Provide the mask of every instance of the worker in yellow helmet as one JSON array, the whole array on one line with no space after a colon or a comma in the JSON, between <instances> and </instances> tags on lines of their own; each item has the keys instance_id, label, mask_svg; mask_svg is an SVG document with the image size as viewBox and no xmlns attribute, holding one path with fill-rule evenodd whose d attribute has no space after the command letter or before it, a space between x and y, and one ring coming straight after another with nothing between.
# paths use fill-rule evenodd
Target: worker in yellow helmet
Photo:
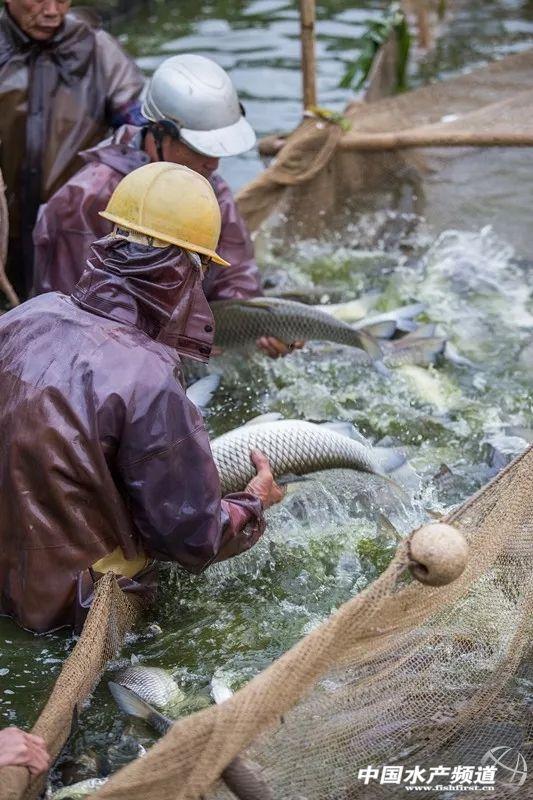
<instances>
[{"instance_id":1,"label":"worker in yellow helmet","mask_svg":"<svg viewBox=\"0 0 533 800\"><path fill-rule=\"evenodd\" d=\"M81 623L92 596L94 582L108 569L120 574L123 588L148 592L154 586L154 561L175 561L194 573L251 547L264 532L263 509L280 500L283 493L274 482L267 459L259 452L251 454L258 472L244 492L221 498L220 483L201 414L187 398L180 381L180 354L207 362L212 347L213 319L202 289L202 270L211 260L222 266L227 263L215 252L220 230L220 209L208 180L183 166L161 162L146 165L126 176L116 188L103 215L114 224L113 233L95 242L83 276L70 296L51 292L33 299L0 317L0 614L9 615L26 628L40 632Z\"/></svg>"}]
</instances>

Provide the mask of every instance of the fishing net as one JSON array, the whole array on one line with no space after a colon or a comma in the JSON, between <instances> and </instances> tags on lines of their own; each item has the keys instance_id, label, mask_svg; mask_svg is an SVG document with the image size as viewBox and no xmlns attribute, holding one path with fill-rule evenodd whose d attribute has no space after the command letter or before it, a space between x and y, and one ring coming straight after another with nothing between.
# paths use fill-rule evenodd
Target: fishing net
<instances>
[{"instance_id":1,"label":"fishing net","mask_svg":"<svg viewBox=\"0 0 533 800\"><path fill-rule=\"evenodd\" d=\"M238 197L239 207L251 229L256 230L261 226L292 237L317 236L345 222L355 210L393 208L412 213L427 213L426 182L435 180L435 173L442 167L438 150L420 150L415 147L472 146L497 144L510 146L533 144L533 115L527 112L532 103L533 51L528 50L451 79L373 102L353 102L345 109L343 125L314 117L306 118L291 135L271 165L241 191ZM446 190L440 183L438 203L441 212ZM450 188L453 203L457 195L457 179Z\"/></svg>"},{"instance_id":2,"label":"fishing net","mask_svg":"<svg viewBox=\"0 0 533 800\"><path fill-rule=\"evenodd\" d=\"M122 592L114 576L110 572L98 582L93 603L84 625L82 633L72 652L65 662L51 694L32 731L45 739L50 754L55 757L59 754L70 733L78 711L96 684L109 658L115 655L121 647L125 633L132 627L141 609L138 598ZM26 768L12 767L0 769L0 800L30 799L38 796L43 787L44 778L31 779Z\"/></svg>"},{"instance_id":3,"label":"fishing net","mask_svg":"<svg viewBox=\"0 0 533 800\"><path fill-rule=\"evenodd\" d=\"M418 769L424 771L417 785L446 785L466 774L466 786L491 777L490 768L497 765L495 798L516 798L528 756L533 755L532 681L533 575L533 449L529 448L490 483L446 518L466 536L471 551L464 572L454 583L436 588L412 580L408 572L409 546L404 540L387 570L368 588L350 601L227 701L179 721L148 754L117 773L95 796L100 800L115 798L166 800L226 797L228 792L216 779L236 754L245 754L260 765L274 797L286 800L340 800L405 796L406 779L393 783L391 768L397 766L407 780ZM431 768L439 775L428 783Z\"/></svg>"}]
</instances>

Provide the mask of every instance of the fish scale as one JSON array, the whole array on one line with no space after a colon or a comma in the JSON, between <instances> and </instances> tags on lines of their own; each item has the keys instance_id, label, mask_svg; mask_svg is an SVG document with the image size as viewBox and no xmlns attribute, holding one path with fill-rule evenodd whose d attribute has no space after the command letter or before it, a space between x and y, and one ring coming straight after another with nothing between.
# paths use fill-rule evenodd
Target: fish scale
<instances>
[{"instance_id":1,"label":"fish scale","mask_svg":"<svg viewBox=\"0 0 533 800\"><path fill-rule=\"evenodd\" d=\"M341 434L308 422L296 420L284 420L244 426L219 437L212 442L212 452L220 475L223 494L241 491L257 472L250 459L250 452L255 449L260 450L268 458L275 478L287 474L301 475L316 471L335 468L348 468L377 473L388 470L385 465L383 470L372 448Z\"/></svg>"},{"instance_id":2,"label":"fish scale","mask_svg":"<svg viewBox=\"0 0 533 800\"><path fill-rule=\"evenodd\" d=\"M362 349L366 351L372 359L380 359L382 355L381 350L375 339L363 330L356 330L346 323L316 308L298 302L273 298L258 297L246 300L224 300L211 302L215 323L215 343L221 347L235 347L252 344L261 336L272 336L289 344L300 339L307 340L330 341Z\"/></svg>"}]
</instances>

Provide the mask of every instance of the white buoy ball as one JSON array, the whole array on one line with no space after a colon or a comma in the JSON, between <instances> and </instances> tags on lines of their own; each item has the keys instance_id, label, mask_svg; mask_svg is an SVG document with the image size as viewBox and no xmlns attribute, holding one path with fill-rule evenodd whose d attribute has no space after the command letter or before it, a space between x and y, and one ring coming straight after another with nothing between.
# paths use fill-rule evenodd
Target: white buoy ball
<instances>
[{"instance_id":1,"label":"white buoy ball","mask_svg":"<svg viewBox=\"0 0 533 800\"><path fill-rule=\"evenodd\" d=\"M455 528L447 524L441 523L432 523L421 527L412 534L409 543L409 548L411 560L410 571L415 578L422 583L432 586L442 586L450 583L459 577L463 572L467 563L469 551L469 546L463 534Z\"/></svg>"}]
</instances>

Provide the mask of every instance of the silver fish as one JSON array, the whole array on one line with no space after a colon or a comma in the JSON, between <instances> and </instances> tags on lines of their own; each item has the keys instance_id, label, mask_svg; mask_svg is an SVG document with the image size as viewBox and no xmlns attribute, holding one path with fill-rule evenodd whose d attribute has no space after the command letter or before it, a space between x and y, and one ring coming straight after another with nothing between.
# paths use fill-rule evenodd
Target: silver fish
<instances>
[{"instance_id":1,"label":"silver fish","mask_svg":"<svg viewBox=\"0 0 533 800\"><path fill-rule=\"evenodd\" d=\"M447 343L445 338L435 336L427 337L412 337L411 333L399 339L380 343L383 354L383 364L387 367L393 369L404 365L427 366L433 364L439 355L444 354ZM354 351L353 356L353 363L357 365L371 365L371 360L367 354L361 351Z\"/></svg>"},{"instance_id":2,"label":"silver fish","mask_svg":"<svg viewBox=\"0 0 533 800\"><path fill-rule=\"evenodd\" d=\"M168 672L162 668L139 665L135 665L127 668L115 676L115 682L141 695L150 704L159 708L166 708L173 705L177 705L185 699L184 694Z\"/></svg>"},{"instance_id":3,"label":"silver fish","mask_svg":"<svg viewBox=\"0 0 533 800\"><path fill-rule=\"evenodd\" d=\"M283 420L242 426L215 439L211 444L214 459L219 472L223 494L241 491L256 473L255 468L250 459L250 452L256 448L266 455L269 460L274 476L279 477L287 474L302 475L321 470L340 468L354 469L382 475L391 472L405 462L405 457L397 451L378 452L371 447L323 426L300 420Z\"/></svg>"},{"instance_id":4,"label":"silver fish","mask_svg":"<svg viewBox=\"0 0 533 800\"><path fill-rule=\"evenodd\" d=\"M266 783L258 773L258 767L246 759L238 756L231 762L221 774L222 779L239 800L273 800L272 792ZM114 682L109 682L108 686L120 709L127 714L143 719L160 734L164 735L173 724L172 720L157 711L137 693Z\"/></svg>"},{"instance_id":5,"label":"silver fish","mask_svg":"<svg viewBox=\"0 0 533 800\"><path fill-rule=\"evenodd\" d=\"M329 341L362 349L374 360L380 360L382 354L379 346L373 337L363 330L355 330L349 325L331 316L323 311L297 302L275 298L258 297L246 300L223 300L210 303L215 319L215 344L221 347L237 347L251 344L263 336L273 336L289 344L297 340L310 340Z\"/></svg>"},{"instance_id":6,"label":"silver fish","mask_svg":"<svg viewBox=\"0 0 533 800\"><path fill-rule=\"evenodd\" d=\"M52 794L50 800L77 800L92 794L100 788L107 782L108 778L92 778L90 779L84 780L70 786L64 787Z\"/></svg>"},{"instance_id":7,"label":"silver fish","mask_svg":"<svg viewBox=\"0 0 533 800\"><path fill-rule=\"evenodd\" d=\"M386 344L384 348L384 356L383 361L385 365L392 368L404 365L423 366L428 366L434 363L437 357L445 352L446 338L434 336L424 338L415 337L411 338L411 333L402 338Z\"/></svg>"},{"instance_id":8,"label":"silver fish","mask_svg":"<svg viewBox=\"0 0 533 800\"><path fill-rule=\"evenodd\" d=\"M213 396L216 392L221 382L221 375L217 373L211 373L190 384L186 390L187 398L193 402L198 408L204 408L208 406Z\"/></svg>"}]
</instances>

